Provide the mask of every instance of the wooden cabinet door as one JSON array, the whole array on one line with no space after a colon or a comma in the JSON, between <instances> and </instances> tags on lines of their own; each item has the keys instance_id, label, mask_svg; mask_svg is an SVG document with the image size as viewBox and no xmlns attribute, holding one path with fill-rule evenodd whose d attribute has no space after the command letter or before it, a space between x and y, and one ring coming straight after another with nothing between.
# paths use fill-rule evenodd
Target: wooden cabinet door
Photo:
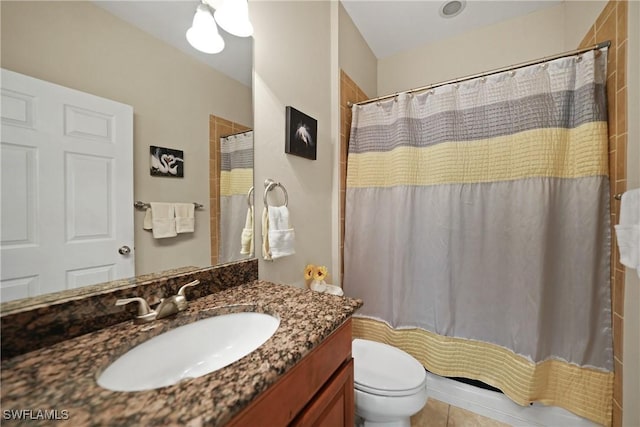
<instances>
[{"instance_id":1,"label":"wooden cabinet door","mask_svg":"<svg viewBox=\"0 0 640 427\"><path fill-rule=\"evenodd\" d=\"M312 404L344 369L351 359L352 329L351 319L348 319L335 331L316 348L307 355L278 381L258 397L228 423L226 427L282 427L291 425L296 422L302 412ZM353 362L348 370L350 377L342 380L350 383L350 390L346 404L353 406ZM326 426L335 427L327 423ZM349 427L354 426L352 421Z\"/></svg>"},{"instance_id":2,"label":"wooden cabinet door","mask_svg":"<svg viewBox=\"0 0 640 427\"><path fill-rule=\"evenodd\" d=\"M354 415L355 411L354 402L354 375L353 358L345 362L341 367L323 387L314 398L292 423L293 426L308 427L350 427L354 425Z\"/></svg>"}]
</instances>

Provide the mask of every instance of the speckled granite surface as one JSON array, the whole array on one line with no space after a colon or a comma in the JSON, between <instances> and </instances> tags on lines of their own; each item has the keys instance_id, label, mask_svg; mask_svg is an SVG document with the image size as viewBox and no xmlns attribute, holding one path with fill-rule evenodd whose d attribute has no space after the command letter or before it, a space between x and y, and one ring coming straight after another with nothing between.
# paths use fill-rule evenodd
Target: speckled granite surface
<instances>
[{"instance_id":1,"label":"speckled granite surface","mask_svg":"<svg viewBox=\"0 0 640 427\"><path fill-rule=\"evenodd\" d=\"M114 305L117 299L136 296L143 297L152 305L169 296L176 294L180 286L198 278L202 284L186 289L187 299L192 300L258 279L258 261L254 259L204 268L188 267L112 282L16 301L0 304L1 356L3 360L9 358L113 325L131 319L136 310L135 306L118 307Z\"/></svg>"},{"instance_id":2,"label":"speckled granite surface","mask_svg":"<svg viewBox=\"0 0 640 427\"><path fill-rule=\"evenodd\" d=\"M256 281L191 301L187 310L172 318L163 319L147 325L136 325L129 321L3 361L1 367L1 397L3 414L8 410L29 409L33 411L46 410L68 411L68 420L60 423L76 426L91 425L131 426L138 425L223 425L333 332L362 305L362 301L261 281ZM280 327L269 340L254 352L232 364L213 373L168 387L148 391L124 393L106 390L97 385L96 378L103 369L131 348L169 329L200 319L231 311L255 311L268 313L280 317ZM29 420L29 424L51 424L46 421ZM3 420L3 425L14 425L20 422Z\"/></svg>"}]
</instances>

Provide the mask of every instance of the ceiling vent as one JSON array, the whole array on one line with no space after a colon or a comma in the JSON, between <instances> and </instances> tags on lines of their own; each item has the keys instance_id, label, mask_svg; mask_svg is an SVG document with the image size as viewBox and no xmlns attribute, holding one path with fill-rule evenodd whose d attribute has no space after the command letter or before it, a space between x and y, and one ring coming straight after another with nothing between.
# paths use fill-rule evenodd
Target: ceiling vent
<instances>
[{"instance_id":1,"label":"ceiling vent","mask_svg":"<svg viewBox=\"0 0 640 427\"><path fill-rule=\"evenodd\" d=\"M464 9L466 4L466 0L452 0L446 2L442 4L439 10L440 16L444 18L451 18L456 16L460 14Z\"/></svg>"}]
</instances>

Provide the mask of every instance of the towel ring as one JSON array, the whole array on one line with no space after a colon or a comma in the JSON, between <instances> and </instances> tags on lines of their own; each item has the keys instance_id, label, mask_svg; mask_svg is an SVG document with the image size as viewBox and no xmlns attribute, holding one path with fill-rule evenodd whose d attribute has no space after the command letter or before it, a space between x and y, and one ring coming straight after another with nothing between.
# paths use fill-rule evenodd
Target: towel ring
<instances>
[{"instance_id":1,"label":"towel ring","mask_svg":"<svg viewBox=\"0 0 640 427\"><path fill-rule=\"evenodd\" d=\"M252 186L249 190L247 194L247 203L249 207L251 207L253 206L252 199L254 191L254 187Z\"/></svg>"},{"instance_id":2,"label":"towel ring","mask_svg":"<svg viewBox=\"0 0 640 427\"><path fill-rule=\"evenodd\" d=\"M280 187L282 190L284 194L285 198L284 206L288 206L288 195L287 191L284 186L280 183L268 178L264 181L265 189L264 195L263 197L264 205L268 207L267 195L269 191L276 187Z\"/></svg>"}]
</instances>

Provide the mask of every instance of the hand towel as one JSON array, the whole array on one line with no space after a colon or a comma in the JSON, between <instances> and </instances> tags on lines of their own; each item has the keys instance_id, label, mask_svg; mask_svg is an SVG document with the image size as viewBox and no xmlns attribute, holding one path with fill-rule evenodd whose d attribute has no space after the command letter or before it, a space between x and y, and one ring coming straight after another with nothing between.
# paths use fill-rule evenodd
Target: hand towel
<instances>
[{"instance_id":1,"label":"hand towel","mask_svg":"<svg viewBox=\"0 0 640 427\"><path fill-rule=\"evenodd\" d=\"M640 278L640 189L634 189L626 192L622 195L619 222L619 224L615 226L617 241L620 253L620 262L627 267L636 269Z\"/></svg>"},{"instance_id":2,"label":"hand towel","mask_svg":"<svg viewBox=\"0 0 640 427\"><path fill-rule=\"evenodd\" d=\"M269 217L268 208L265 206L263 210L262 219L262 254L264 259L270 261L272 260L272 258L269 246L269 238L268 240L269 232Z\"/></svg>"},{"instance_id":3,"label":"hand towel","mask_svg":"<svg viewBox=\"0 0 640 427\"><path fill-rule=\"evenodd\" d=\"M176 231L178 233L189 233L194 232L195 226L195 221L194 217L195 205L192 203L175 203L174 206L175 211Z\"/></svg>"},{"instance_id":4,"label":"hand towel","mask_svg":"<svg viewBox=\"0 0 640 427\"><path fill-rule=\"evenodd\" d=\"M288 208L285 206L276 207L271 205L268 209L268 242L271 258L274 259L295 254L294 244L295 238L295 233L290 224L290 218Z\"/></svg>"},{"instance_id":5,"label":"hand towel","mask_svg":"<svg viewBox=\"0 0 640 427\"><path fill-rule=\"evenodd\" d=\"M170 203L165 203L151 202L152 226L153 234L154 238L160 239L161 238L175 237L177 235L175 217L174 204Z\"/></svg>"},{"instance_id":6,"label":"hand towel","mask_svg":"<svg viewBox=\"0 0 640 427\"><path fill-rule=\"evenodd\" d=\"M250 206L247 211L246 219L244 228L241 235L241 249L240 253L243 255L253 256L254 252L253 231L253 206Z\"/></svg>"},{"instance_id":7,"label":"hand towel","mask_svg":"<svg viewBox=\"0 0 640 427\"><path fill-rule=\"evenodd\" d=\"M145 215L143 221L143 229L146 230L152 230L153 226L152 225L152 212L150 207L149 206L146 210Z\"/></svg>"}]
</instances>

